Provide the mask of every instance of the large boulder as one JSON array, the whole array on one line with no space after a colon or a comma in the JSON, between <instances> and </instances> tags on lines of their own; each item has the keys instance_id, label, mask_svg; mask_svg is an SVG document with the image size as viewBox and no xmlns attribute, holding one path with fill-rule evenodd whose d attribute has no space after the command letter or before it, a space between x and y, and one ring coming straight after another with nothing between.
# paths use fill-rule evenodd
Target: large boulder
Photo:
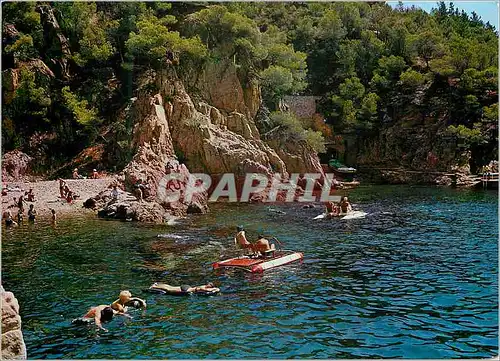
<instances>
[{"instance_id":1,"label":"large boulder","mask_svg":"<svg viewBox=\"0 0 500 361\"><path fill-rule=\"evenodd\" d=\"M1 285L0 287L0 291L2 299L2 348L1 353L2 359L26 359L27 357L26 348L21 330L21 318L19 314L19 305L17 300L11 292L6 292Z\"/></svg>"},{"instance_id":2,"label":"large boulder","mask_svg":"<svg viewBox=\"0 0 500 361\"><path fill-rule=\"evenodd\" d=\"M245 115L250 111L240 108L230 112L224 111L217 107L218 111L214 110L214 107L203 102L195 104L190 96L186 91L183 83L171 69L164 69L157 77L157 84L164 99L170 99L165 105L167 120L171 131L174 148L181 152L190 170L196 172L202 172L213 174L234 173L240 175L245 172L245 163L253 162L260 164L260 168L286 176L286 167L275 151L265 144L260 138L259 133L252 119ZM239 104L242 108L244 104L238 102L233 105ZM227 109L227 105L218 105Z\"/></svg>"},{"instance_id":3,"label":"large boulder","mask_svg":"<svg viewBox=\"0 0 500 361\"><path fill-rule=\"evenodd\" d=\"M151 97L144 93L136 100L135 109L137 120L134 130L133 146L135 150L135 155L132 160L124 169L125 183L128 189L134 190L134 185L141 183L147 186L144 192L144 198L150 202L155 202L173 214L180 215L186 214L190 210L196 210L203 213L207 211L207 193L198 193L189 201L183 197L175 201L165 201L164 183L166 175L172 171L180 173L180 189L175 190L184 193L190 173L186 166L178 163L174 150L167 115L170 109L165 109L162 97L159 93ZM152 221L156 221L159 217L153 217Z\"/></svg>"},{"instance_id":4,"label":"large boulder","mask_svg":"<svg viewBox=\"0 0 500 361\"><path fill-rule=\"evenodd\" d=\"M159 203L140 200L128 192L121 192L117 200L111 196L111 190L107 190L103 191L94 197L86 200L84 206L86 205L90 208L99 208L98 212L98 216L102 218L122 220L133 221L158 223L162 223L166 221L171 217Z\"/></svg>"},{"instance_id":5,"label":"large boulder","mask_svg":"<svg viewBox=\"0 0 500 361\"><path fill-rule=\"evenodd\" d=\"M23 181L31 176L31 166L32 158L26 154L18 150L16 150L5 153L2 159L2 182L10 182Z\"/></svg>"}]
</instances>

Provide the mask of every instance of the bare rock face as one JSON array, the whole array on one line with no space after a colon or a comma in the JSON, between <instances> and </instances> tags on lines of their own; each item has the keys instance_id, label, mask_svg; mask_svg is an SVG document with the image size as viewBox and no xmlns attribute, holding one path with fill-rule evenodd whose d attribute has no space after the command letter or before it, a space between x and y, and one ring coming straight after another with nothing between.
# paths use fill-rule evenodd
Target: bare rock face
<instances>
[{"instance_id":1,"label":"bare rock face","mask_svg":"<svg viewBox=\"0 0 500 361\"><path fill-rule=\"evenodd\" d=\"M0 291L2 298L2 349L1 353L2 359L26 359L27 357L26 348L21 330L21 319L19 313L19 305L17 300L11 292L6 292L1 285L0 287Z\"/></svg>"},{"instance_id":2,"label":"bare rock face","mask_svg":"<svg viewBox=\"0 0 500 361\"><path fill-rule=\"evenodd\" d=\"M319 158L318 158L317 154L304 143L300 142L301 143L296 144L296 148L293 153L288 149L284 149L276 148L278 156L284 161L287 166L287 170L291 173L297 173L301 174L310 173L318 173L324 175Z\"/></svg>"},{"instance_id":3,"label":"bare rock face","mask_svg":"<svg viewBox=\"0 0 500 361\"><path fill-rule=\"evenodd\" d=\"M286 176L286 167L275 151L261 141L253 120L249 120L244 113L249 113L248 109L224 114L222 110L202 102L196 106L191 98L184 89L184 85L171 69L166 69L157 76L157 84L164 98L170 101L165 105L168 124L171 131L174 147L180 151L188 161L188 165L191 171L213 174L232 173L242 175L246 170L246 164L253 162L259 164L259 169L264 170L268 173L275 172ZM244 107L243 102L232 103ZM233 85L241 88L239 83Z\"/></svg>"},{"instance_id":4,"label":"bare rock face","mask_svg":"<svg viewBox=\"0 0 500 361\"><path fill-rule=\"evenodd\" d=\"M31 171L30 166L32 158L26 154L18 150L16 150L9 152L5 153L2 160L2 181L7 182L22 181L29 177Z\"/></svg>"},{"instance_id":5,"label":"bare rock face","mask_svg":"<svg viewBox=\"0 0 500 361\"><path fill-rule=\"evenodd\" d=\"M179 184L180 188L174 190L184 194L190 172L185 166L178 163L175 155L166 112L170 112L170 108L165 108L161 95L157 94L152 97L142 94L136 99L135 109L138 121L135 126L133 145L136 153L132 160L124 169L125 181L127 188L133 190L135 185L139 183L147 185L143 195L145 200L162 206L172 214L181 215L191 210L203 213L207 211L207 194L200 193L187 202L182 196L178 201L165 201L165 186L163 182L166 175L172 171L181 173L182 180ZM158 209L151 209L150 214L157 214L150 221L157 222L165 217ZM148 217L137 216L138 220Z\"/></svg>"},{"instance_id":6,"label":"bare rock face","mask_svg":"<svg viewBox=\"0 0 500 361\"><path fill-rule=\"evenodd\" d=\"M199 91L204 99L207 99L210 104L222 111L228 113L236 112L242 114L248 119L254 118L261 101L260 90L257 83L253 82L247 83L244 89L237 74L237 69L231 60L225 60L218 64L212 63L207 64L194 81L191 81L192 85Z\"/></svg>"},{"instance_id":7,"label":"bare rock face","mask_svg":"<svg viewBox=\"0 0 500 361\"><path fill-rule=\"evenodd\" d=\"M52 39L57 39L56 44L51 45L56 46L61 50L62 57L58 59L50 59L55 63L59 64L61 76L66 79L70 79L69 63L69 59L71 59L71 52L69 42L62 32L55 15L52 7L47 4L41 4L36 7L36 11L40 14L41 20L44 30L44 35L46 43L52 42Z\"/></svg>"},{"instance_id":8,"label":"bare rock face","mask_svg":"<svg viewBox=\"0 0 500 361\"><path fill-rule=\"evenodd\" d=\"M417 129L413 127L408 128L402 127L393 127L382 130L377 137L361 144L355 140L349 141L346 150L346 163L355 164L362 168L390 168L402 166L406 169L410 169L422 171L430 171L453 172L456 165L462 164L469 165L471 154L458 148L455 139L447 134L445 128L439 123ZM468 173L469 171L464 168L463 172Z\"/></svg>"},{"instance_id":9,"label":"bare rock face","mask_svg":"<svg viewBox=\"0 0 500 361\"><path fill-rule=\"evenodd\" d=\"M32 59L25 62L16 61L16 68L10 68L2 71L2 84L5 91L5 95L4 100L7 104L11 102L14 98L16 91L19 87L20 83L20 75L22 70L26 69L37 74L37 75L41 75L48 79L54 78L55 76L48 66L40 59Z\"/></svg>"}]
</instances>

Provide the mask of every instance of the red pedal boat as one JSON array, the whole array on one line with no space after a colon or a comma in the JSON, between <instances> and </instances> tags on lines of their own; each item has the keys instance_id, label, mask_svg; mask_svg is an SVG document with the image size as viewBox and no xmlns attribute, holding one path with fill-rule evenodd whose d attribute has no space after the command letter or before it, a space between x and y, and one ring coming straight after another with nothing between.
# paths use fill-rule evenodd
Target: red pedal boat
<instances>
[{"instance_id":1,"label":"red pedal boat","mask_svg":"<svg viewBox=\"0 0 500 361\"><path fill-rule=\"evenodd\" d=\"M260 273L268 269L280 266L303 259L303 254L300 252L281 250L276 250L273 255L263 258L252 258L248 256L244 256L213 263L213 269L226 268L232 268L241 269L253 273Z\"/></svg>"}]
</instances>

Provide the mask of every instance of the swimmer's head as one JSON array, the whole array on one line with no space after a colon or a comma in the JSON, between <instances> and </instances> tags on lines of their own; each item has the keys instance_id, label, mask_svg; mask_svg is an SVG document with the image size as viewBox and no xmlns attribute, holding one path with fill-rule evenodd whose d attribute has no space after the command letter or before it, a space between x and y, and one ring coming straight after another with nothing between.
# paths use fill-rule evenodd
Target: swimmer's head
<instances>
[{"instance_id":1,"label":"swimmer's head","mask_svg":"<svg viewBox=\"0 0 500 361\"><path fill-rule=\"evenodd\" d=\"M119 296L120 300L123 300L128 301L132 296L130 292L131 291L125 290L123 291L121 291Z\"/></svg>"},{"instance_id":2,"label":"swimmer's head","mask_svg":"<svg viewBox=\"0 0 500 361\"><path fill-rule=\"evenodd\" d=\"M113 318L114 312L112 308L108 306L109 307L105 307L101 312L101 321L109 321Z\"/></svg>"}]
</instances>

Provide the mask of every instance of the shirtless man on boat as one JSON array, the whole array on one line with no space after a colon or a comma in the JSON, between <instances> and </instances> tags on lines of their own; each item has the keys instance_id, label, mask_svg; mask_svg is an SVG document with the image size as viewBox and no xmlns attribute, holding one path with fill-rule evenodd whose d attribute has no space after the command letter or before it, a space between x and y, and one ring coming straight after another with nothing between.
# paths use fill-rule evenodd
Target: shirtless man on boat
<instances>
[{"instance_id":1,"label":"shirtless man on boat","mask_svg":"<svg viewBox=\"0 0 500 361\"><path fill-rule=\"evenodd\" d=\"M325 203L326 211L325 213L327 218L331 218L336 217L340 215L340 206L333 202L329 201Z\"/></svg>"},{"instance_id":2,"label":"shirtless man on boat","mask_svg":"<svg viewBox=\"0 0 500 361\"><path fill-rule=\"evenodd\" d=\"M352 208L351 204L349 203L348 198L347 196L344 196L341 201L339 205L340 207L340 215L345 215L353 211Z\"/></svg>"},{"instance_id":3,"label":"shirtless man on boat","mask_svg":"<svg viewBox=\"0 0 500 361\"><path fill-rule=\"evenodd\" d=\"M262 236L259 236L258 240L254 243L250 243L247 239L243 227L239 226L237 228L237 233L235 237L235 244L239 246L244 249L247 249L251 251L253 255L257 255L258 256L263 254L268 251L275 250L275 245L269 243L269 241Z\"/></svg>"}]
</instances>

